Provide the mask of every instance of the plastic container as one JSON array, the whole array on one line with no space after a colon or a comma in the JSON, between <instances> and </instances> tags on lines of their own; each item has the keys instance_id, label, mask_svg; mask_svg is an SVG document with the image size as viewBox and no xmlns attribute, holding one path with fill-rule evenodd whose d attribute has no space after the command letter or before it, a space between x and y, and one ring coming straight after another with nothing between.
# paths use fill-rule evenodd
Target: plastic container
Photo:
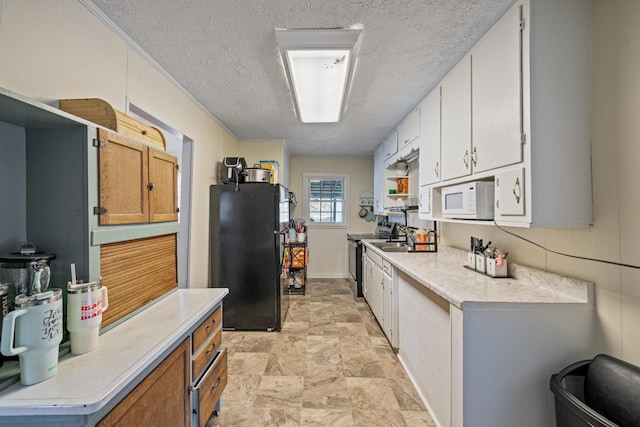
<instances>
[{"instance_id":1,"label":"plastic container","mask_svg":"<svg viewBox=\"0 0 640 427\"><path fill-rule=\"evenodd\" d=\"M551 377L550 388L555 397L556 419L557 427L571 427L592 426L597 427L636 426L640 424L640 368L623 361L601 353L593 359L574 363Z\"/></svg>"}]
</instances>

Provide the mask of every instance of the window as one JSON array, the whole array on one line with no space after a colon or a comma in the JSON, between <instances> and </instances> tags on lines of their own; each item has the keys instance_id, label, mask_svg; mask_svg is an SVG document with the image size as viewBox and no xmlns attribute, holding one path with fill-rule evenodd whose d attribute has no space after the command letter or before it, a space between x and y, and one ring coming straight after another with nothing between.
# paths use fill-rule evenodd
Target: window
<instances>
[{"instance_id":1,"label":"window","mask_svg":"<svg viewBox=\"0 0 640 427\"><path fill-rule=\"evenodd\" d=\"M305 217L307 225L328 226L348 226L348 199L349 175L341 174L303 174L304 182Z\"/></svg>"}]
</instances>

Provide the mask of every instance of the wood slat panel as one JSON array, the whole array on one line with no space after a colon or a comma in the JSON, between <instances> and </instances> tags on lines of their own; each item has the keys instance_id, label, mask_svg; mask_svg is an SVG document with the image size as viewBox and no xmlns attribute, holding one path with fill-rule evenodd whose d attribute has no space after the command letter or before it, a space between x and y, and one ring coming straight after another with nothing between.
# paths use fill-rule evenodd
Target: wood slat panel
<instances>
[{"instance_id":1,"label":"wood slat panel","mask_svg":"<svg viewBox=\"0 0 640 427\"><path fill-rule=\"evenodd\" d=\"M168 235L102 245L100 258L102 283L108 287L109 297L109 309L103 313L103 327L113 323L173 289L177 288L177 234Z\"/></svg>"}]
</instances>

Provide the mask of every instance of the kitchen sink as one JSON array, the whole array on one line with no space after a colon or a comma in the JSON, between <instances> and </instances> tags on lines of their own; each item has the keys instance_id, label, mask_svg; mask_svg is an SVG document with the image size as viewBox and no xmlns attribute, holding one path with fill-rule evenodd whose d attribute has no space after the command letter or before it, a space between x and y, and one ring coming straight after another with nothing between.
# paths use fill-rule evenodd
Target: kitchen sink
<instances>
[{"instance_id":1,"label":"kitchen sink","mask_svg":"<svg viewBox=\"0 0 640 427\"><path fill-rule=\"evenodd\" d=\"M372 245L380 249L385 252L407 252L410 248L406 242L373 242Z\"/></svg>"}]
</instances>

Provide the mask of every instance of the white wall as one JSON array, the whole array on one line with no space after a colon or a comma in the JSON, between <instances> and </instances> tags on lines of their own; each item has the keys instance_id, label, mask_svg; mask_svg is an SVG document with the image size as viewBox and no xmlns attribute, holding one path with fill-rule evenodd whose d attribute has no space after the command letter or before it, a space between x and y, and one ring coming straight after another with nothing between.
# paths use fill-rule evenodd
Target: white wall
<instances>
[{"instance_id":1,"label":"white wall","mask_svg":"<svg viewBox=\"0 0 640 427\"><path fill-rule=\"evenodd\" d=\"M509 229L551 249L578 255L640 265L640 252L636 244L640 237L640 169L638 165L640 158L640 48L640 2L629 0L593 0L593 15L592 168L594 215L594 227L579 230L525 229ZM608 353L640 366L640 270L578 260L548 253L507 235L494 227L442 224L442 241L446 244L467 249L470 235L481 237L509 250L512 261L559 273L594 281L596 285L597 334L595 351Z\"/></svg>"},{"instance_id":2,"label":"white wall","mask_svg":"<svg viewBox=\"0 0 640 427\"><path fill-rule=\"evenodd\" d=\"M0 87L57 107L57 99L91 97L102 98L120 111L125 111L127 98L143 110L192 138L194 142L192 225L190 266L192 287L206 287L208 279L208 186L215 182L217 162L222 158L222 147L237 144L236 140L215 121L200 109L168 80L155 70L76 0L6 0L0 2Z\"/></svg>"},{"instance_id":3,"label":"white wall","mask_svg":"<svg viewBox=\"0 0 640 427\"><path fill-rule=\"evenodd\" d=\"M373 192L373 157L345 157L341 158L327 157L291 157L290 188L296 195L299 202L298 206L292 211L291 216L297 218L302 218L304 213L302 204L303 196L303 173L341 173L350 174L349 205L349 228L324 228L318 225L308 228L308 236L310 255L310 261L307 273L309 277L336 278L343 278L348 276L348 257L346 236L348 232L373 232L376 226L375 222L367 222L358 216L359 210L359 194L365 191Z\"/></svg>"}]
</instances>

